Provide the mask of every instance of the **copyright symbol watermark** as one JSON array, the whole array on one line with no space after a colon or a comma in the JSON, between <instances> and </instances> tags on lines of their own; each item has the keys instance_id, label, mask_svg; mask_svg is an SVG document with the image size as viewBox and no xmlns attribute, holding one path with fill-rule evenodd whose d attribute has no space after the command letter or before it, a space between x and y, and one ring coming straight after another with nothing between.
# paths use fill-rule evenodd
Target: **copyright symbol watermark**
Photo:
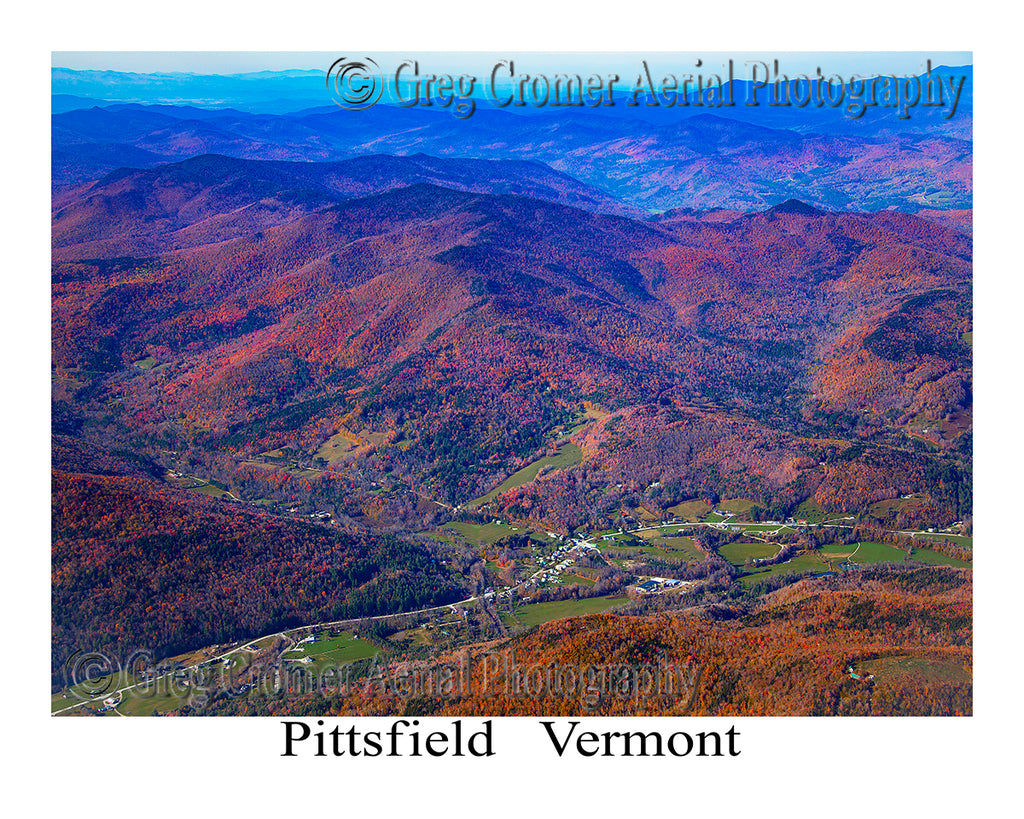
<instances>
[{"instance_id":1,"label":"copyright symbol watermark","mask_svg":"<svg viewBox=\"0 0 1024 819\"><path fill-rule=\"evenodd\" d=\"M351 110L363 110L371 107L379 101L383 93L384 83L379 66L371 58L351 59L343 57L335 61L327 71L326 84L338 106Z\"/></svg>"},{"instance_id":2,"label":"copyright symbol watermark","mask_svg":"<svg viewBox=\"0 0 1024 819\"><path fill-rule=\"evenodd\" d=\"M78 652L72 655L65 664L65 677L69 688L75 696L84 699L92 699L102 695L112 688L117 678L118 669L109 657L99 652Z\"/></svg>"}]
</instances>

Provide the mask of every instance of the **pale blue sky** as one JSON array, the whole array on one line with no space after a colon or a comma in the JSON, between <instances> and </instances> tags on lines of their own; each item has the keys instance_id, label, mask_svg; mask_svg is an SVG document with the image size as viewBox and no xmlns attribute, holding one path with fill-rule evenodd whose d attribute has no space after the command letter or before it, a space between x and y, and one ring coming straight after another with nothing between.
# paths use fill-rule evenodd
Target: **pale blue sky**
<instances>
[{"instance_id":1,"label":"pale blue sky","mask_svg":"<svg viewBox=\"0 0 1024 819\"><path fill-rule=\"evenodd\" d=\"M926 58L934 65L962 66L972 64L972 52L672 52L619 52L611 53L577 52L550 53L540 52L345 52L52 52L51 65L76 69L128 71L141 73L162 72L184 72L202 74L231 74L265 70L310 69L326 70L333 61L343 56L369 56L386 71L388 66L406 58L418 58L427 70L436 73L465 73L480 76L488 72L495 62L502 59L514 59L518 70L540 72L563 71L632 74L645 58L653 70L676 72L694 70L698 57L704 61L703 70L715 72L731 57L735 62L738 76L745 60L779 61L782 72L812 74L819 66L825 74L914 74L922 72Z\"/></svg>"}]
</instances>

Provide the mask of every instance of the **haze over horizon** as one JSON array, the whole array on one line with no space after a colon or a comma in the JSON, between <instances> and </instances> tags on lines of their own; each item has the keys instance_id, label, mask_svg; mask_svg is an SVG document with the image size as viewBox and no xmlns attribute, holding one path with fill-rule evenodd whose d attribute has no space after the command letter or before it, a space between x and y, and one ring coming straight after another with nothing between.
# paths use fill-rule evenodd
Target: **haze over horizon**
<instances>
[{"instance_id":1,"label":"haze over horizon","mask_svg":"<svg viewBox=\"0 0 1024 819\"><path fill-rule=\"evenodd\" d=\"M475 73L479 75L499 60L512 60L522 64L525 70L553 72L565 71L631 74L645 58L655 69L672 71L693 70L700 59L705 71L715 71L731 57L739 68L748 60L772 61L777 58L785 71L812 74L820 66L826 72L871 74L888 73L900 75L922 71L927 59L931 59L933 66L965 67L973 64L972 52L668 52L548 52L514 51L504 52L370 51L356 52L52 52L52 67L81 71L108 71L144 74L189 74L199 76L228 76L261 72L324 71L338 58L344 56L371 56L383 69L404 59L419 59L434 73Z\"/></svg>"}]
</instances>

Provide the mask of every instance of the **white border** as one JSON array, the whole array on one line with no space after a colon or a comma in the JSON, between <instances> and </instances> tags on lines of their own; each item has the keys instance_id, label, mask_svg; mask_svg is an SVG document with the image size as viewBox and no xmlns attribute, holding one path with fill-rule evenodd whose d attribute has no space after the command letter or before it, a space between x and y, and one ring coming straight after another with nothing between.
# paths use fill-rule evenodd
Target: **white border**
<instances>
[{"instance_id":1,"label":"white border","mask_svg":"<svg viewBox=\"0 0 1024 819\"><path fill-rule=\"evenodd\" d=\"M524 3L364 6L348 4L221 5L189 0L168 5L131 3L21 5L7 12L5 152L10 177L2 207L17 251L7 256L8 288L6 426L12 451L4 476L14 565L7 567L4 623L15 659L8 661L8 710L16 714L6 738L17 759L10 781L38 807L72 809L84 815L127 811L159 816L186 811L336 812L410 810L427 817L482 810L504 815L645 812L659 808L702 814L957 815L1010 795L1010 755L1015 745L1019 638L1010 604L1016 567L992 556L1016 548L1012 518L1019 433L1015 418L1019 311L1019 126L1011 84L1018 76L1012 21L955 3L917 5L871 2L824 7L818 2L613 7ZM373 50L732 51L766 48L782 50L973 50L976 73L976 536L980 544L976 575L975 717L968 719L737 719L744 754L735 760L559 760L551 753L535 719L503 720L495 728L500 756L491 760L279 760L281 726L265 720L54 720L45 715L50 647L44 588L48 583L48 436L47 416L49 196L49 52L87 48L95 50ZM701 719L686 727L726 727L733 722Z\"/></svg>"}]
</instances>

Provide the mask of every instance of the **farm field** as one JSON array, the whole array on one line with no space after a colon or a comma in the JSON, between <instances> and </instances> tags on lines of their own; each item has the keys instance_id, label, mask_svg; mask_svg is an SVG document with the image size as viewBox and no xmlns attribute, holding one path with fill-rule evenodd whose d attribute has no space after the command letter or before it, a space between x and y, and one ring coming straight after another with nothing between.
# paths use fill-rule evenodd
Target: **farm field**
<instances>
[{"instance_id":1,"label":"farm field","mask_svg":"<svg viewBox=\"0 0 1024 819\"><path fill-rule=\"evenodd\" d=\"M593 421L600 421L607 417L609 413L594 407L587 407L584 411L583 415L576 420L572 427L565 431L564 435L569 436L584 428Z\"/></svg>"},{"instance_id":2,"label":"farm field","mask_svg":"<svg viewBox=\"0 0 1024 819\"><path fill-rule=\"evenodd\" d=\"M416 628L408 629L394 633L388 637L389 641L405 647L414 646L427 646L433 643L432 631L421 626Z\"/></svg>"},{"instance_id":3,"label":"farm field","mask_svg":"<svg viewBox=\"0 0 1024 819\"><path fill-rule=\"evenodd\" d=\"M884 562L903 562L908 558L904 550L885 544L868 542L838 548L834 545L823 547L821 553L823 559L832 561L834 565L847 561L857 564ZM970 568L972 564L922 548L914 548L910 559L933 565L941 565L964 568Z\"/></svg>"},{"instance_id":4,"label":"farm field","mask_svg":"<svg viewBox=\"0 0 1024 819\"><path fill-rule=\"evenodd\" d=\"M837 563L848 561L853 563L860 564L883 562L903 562L907 554L902 550L886 544L867 542L842 546L834 544L822 547L821 554L822 558Z\"/></svg>"},{"instance_id":5,"label":"farm field","mask_svg":"<svg viewBox=\"0 0 1024 819\"><path fill-rule=\"evenodd\" d=\"M121 702L117 707L118 712L127 716L152 716L156 714L178 709L188 701L191 691L189 686L180 684L173 687L166 686L162 680L155 690L150 692L135 690L126 693Z\"/></svg>"},{"instance_id":6,"label":"farm field","mask_svg":"<svg viewBox=\"0 0 1024 819\"><path fill-rule=\"evenodd\" d=\"M738 515L748 513L755 504L753 501L742 498L736 498L720 501L717 505L717 509Z\"/></svg>"},{"instance_id":7,"label":"farm field","mask_svg":"<svg viewBox=\"0 0 1024 819\"><path fill-rule=\"evenodd\" d=\"M667 554L671 559L683 559L689 561L702 561L706 555L698 549L692 537L678 536L652 536L643 539L651 546L657 547L656 551Z\"/></svg>"},{"instance_id":8,"label":"farm field","mask_svg":"<svg viewBox=\"0 0 1024 819\"><path fill-rule=\"evenodd\" d=\"M692 539L684 537L667 538L659 537L653 537L641 542L626 540L602 545L615 551L617 558L621 560L625 556L619 552L623 552L628 559L636 559L646 556L677 562L683 562L702 561L705 556L694 544Z\"/></svg>"},{"instance_id":9,"label":"farm field","mask_svg":"<svg viewBox=\"0 0 1024 819\"><path fill-rule=\"evenodd\" d=\"M777 554L780 547L775 543L752 542L734 542L718 548L719 554L731 563L737 566L743 566L747 558L756 559L762 559L769 558Z\"/></svg>"},{"instance_id":10,"label":"farm field","mask_svg":"<svg viewBox=\"0 0 1024 819\"><path fill-rule=\"evenodd\" d=\"M503 538L516 533L512 527L494 522L483 524L477 524L461 521L455 521L444 524L441 528L441 532L450 532L456 534L470 544L481 545L492 545Z\"/></svg>"},{"instance_id":11,"label":"farm field","mask_svg":"<svg viewBox=\"0 0 1024 819\"><path fill-rule=\"evenodd\" d=\"M915 547L912 552L911 559L932 565L942 565L963 568L972 568L973 564L969 562L935 552L928 549Z\"/></svg>"},{"instance_id":12,"label":"farm field","mask_svg":"<svg viewBox=\"0 0 1024 819\"><path fill-rule=\"evenodd\" d=\"M277 638L277 635L271 635L255 641L247 643L242 647L248 647L250 646L256 649L261 650L271 647Z\"/></svg>"},{"instance_id":13,"label":"farm field","mask_svg":"<svg viewBox=\"0 0 1024 819\"><path fill-rule=\"evenodd\" d=\"M191 491L217 498L225 497L228 493L225 489L211 482L201 486L195 487L190 487Z\"/></svg>"},{"instance_id":14,"label":"farm field","mask_svg":"<svg viewBox=\"0 0 1024 819\"><path fill-rule=\"evenodd\" d=\"M164 712L177 709L186 703L192 692L190 680L193 672L189 672L181 679L175 679L171 676L164 676L151 683L123 692L120 696L120 701L116 707L118 713L125 716L151 716L156 712ZM78 704L86 704L84 700L93 698L91 694L80 698L65 692L52 696L51 710L56 711ZM127 685L132 685L138 682L134 677L121 673L116 681L108 685L105 678L93 683L90 690L105 688L111 693ZM88 708L95 709L102 707L102 700L87 702ZM111 710L105 715L118 715Z\"/></svg>"},{"instance_id":15,"label":"farm field","mask_svg":"<svg viewBox=\"0 0 1024 819\"><path fill-rule=\"evenodd\" d=\"M384 443L387 436L384 432L371 431L367 432L363 431L358 440L377 446L382 446Z\"/></svg>"},{"instance_id":16,"label":"farm field","mask_svg":"<svg viewBox=\"0 0 1024 819\"><path fill-rule=\"evenodd\" d=\"M595 581L591 578L584 575L572 573L563 573L562 578L563 582L568 585L572 585L575 584L590 587L595 586Z\"/></svg>"},{"instance_id":17,"label":"farm field","mask_svg":"<svg viewBox=\"0 0 1024 819\"><path fill-rule=\"evenodd\" d=\"M342 460L358 448L359 443L357 438L344 430L340 430L328 439L316 452L316 456L324 459L327 463L332 464Z\"/></svg>"},{"instance_id":18,"label":"farm field","mask_svg":"<svg viewBox=\"0 0 1024 819\"><path fill-rule=\"evenodd\" d=\"M570 617L603 612L627 600L626 596L609 596L574 600L553 601L526 605L515 610L516 617L525 625L530 626L538 625L555 620Z\"/></svg>"},{"instance_id":19,"label":"farm field","mask_svg":"<svg viewBox=\"0 0 1024 819\"><path fill-rule=\"evenodd\" d=\"M962 412L956 412L947 417L932 420L922 413L907 423L905 429L908 435L937 446L951 443L961 434L968 431L972 428L972 414L969 410Z\"/></svg>"},{"instance_id":20,"label":"farm field","mask_svg":"<svg viewBox=\"0 0 1024 819\"><path fill-rule=\"evenodd\" d=\"M511 475L497 487L481 497L473 500L466 504L467 508L473 508L488 502L500 495L534 480L542 468L549 467L560 469L571 467L581 462L582 458L582 450L578 445L570 442L559 447L555 455L543 457L522 468Z\"/></svg>"},{"instance_id":21,"label":"farm field","mask_svg":"<svg viewBox=\"0 0 1024 819\"><path fill-rule=\"evenodd\" d=\"M868 514L880 520L885 520L903 511L911 513L927 506L928 502L927 497L915 496L897 498L875 502L868 509Z\"/></svg>"},{"instance_id":22,"label":"farm field","mask_svg":"<svg viewBox=\"0 0 1024 819\"><path fill-rule=\"evenodd\" d=\"M711 506L704 500L695 500L685 501L668 508L668 512L690 522L697 522L705 520L712 511Z\"/></svg>"},{"instance_id":23,"label":"farm field","mask_svg":"<svg viewBox=\"0 0 1024 819\"><path fill-rule=\"evenodd\" d=\"M644 506L641 505L632 510L633 516L646 524L654 524L660 520L660 517Z\"/></svg>"},{"instance_id":24,"label":"farm field","mask_svg":"<svg viewBox=\"0 0 1024 819\"><path fill-rule=\"evenodd\" d=\"M63 692L59 692L51 695L51 713L77 704L81 701L72 697Z\"/></svg>"},{"instance_id":25,"label":"farm field","mask_svg":"<svg viewBox=\"0 0 1024 819\"><path fill-rule=\"evenodd\" d=\"M749 571L740 578L740 582L746 586L752 586L770 577L778 575L798 574L807 571L821 572L827 571L828 567L817 554L810 553L802 553L796 555L788 562Z\"/></svg>"},{"instance_id":26,"label":"farm field","mask_svg":"<svg viewBox=\"0 0 1024 819\"><path fill-rule=\"evenodd\" d=\"M310 665L318 671L329 664L344 665L358 660L371 658L379 652L379 648L368 641L354 637L352 632L346 631L335 637L329 637L321 631L316 642L294 648L284 653L282 659L287 662L295 662L305 657L310 657L314 661Z\"/></svg>"},{"instance_id":27,"label":"farm field","mask_svg":"<svg viewBox=\"0 0 1024 819\"><path fill-rule=\"evenodd\" d=\"M800 504L793 513L793 517L798 520L805 520L810 523L819 523L830 517L814 498L809 498Z\"/></svg>"},{"instance_id":28,"label":"farm field","mask_svg":"<svg viewBox=\"0 0 1024 819\"><path fill-rule=\"evenodd\" d=\"M918 657L902 655L876 658L857 663L855 667L857 673L874 675L877 680L884 682L903 683L920 680L927 684L944 683L966 683L972 680L972 671L958 660L953 658Z\"/></svg>"},{"instance_id":29,"label":"farm field","mask_svg":"<svg viewBox=\"0 0 1024 819\"><path fill-rule=\"evenodd\" d=\"M110 675L104 675L84 683L73 686L51 696L51 711L55 711L90 700L97 696L105 697L110 693L128 685L134 684L136 680L134 676L124 671L119 671L112 680ZM90 703L90 707L97 707L102 703L98 702Z\"/></svg>"},{"instance_id":30,"label":"farm field","mask_svg":"<svg viewBox=\"0 0 1024 819\"><path fill-rule=\"evenodd\" d=\"M913 539L923 541L940 542L947 541L969 549L973 549L973 537L961 535L942 533L934 533L915 534Z\"/></svg>"}]
</instances>

